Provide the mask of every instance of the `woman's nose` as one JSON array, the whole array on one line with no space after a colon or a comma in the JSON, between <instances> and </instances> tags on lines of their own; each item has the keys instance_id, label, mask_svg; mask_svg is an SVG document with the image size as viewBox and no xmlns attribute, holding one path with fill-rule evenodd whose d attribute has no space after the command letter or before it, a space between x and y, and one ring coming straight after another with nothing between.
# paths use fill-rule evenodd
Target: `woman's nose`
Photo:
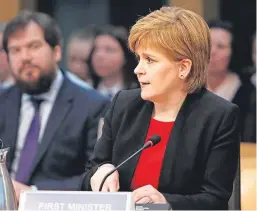
<instances>
[{"instance_id":1,"label":"woman's nose","mask_svg":"<svg viewBox=\"0 0 257 211\"><path fill-rule=\"evenodd\" d=\"M134 70L134 72L136 75L140 74L144 74L145 73L144 69L140 63L138 63L138 64Z\"/></svg>"}]
</instances>

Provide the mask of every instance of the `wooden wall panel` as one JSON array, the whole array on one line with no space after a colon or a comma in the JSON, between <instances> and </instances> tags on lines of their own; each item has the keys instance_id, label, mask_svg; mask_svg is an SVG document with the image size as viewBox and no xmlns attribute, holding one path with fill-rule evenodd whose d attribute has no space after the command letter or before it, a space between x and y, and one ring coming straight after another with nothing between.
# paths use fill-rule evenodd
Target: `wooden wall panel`
<instances>
[{"instance_id":1,"label":"wooden wall panel","mask_svg":"<svg viewBox=\"0 0 257 211\"><path fill-rule=\"evenodd\" d=\"M202 16L204 15L204 5L203 1L205 0L169 0L169 5L173 6L177 6L194 11L195 12Z\"/></svg>"},{"instance_id":2,"label":"wooden wall panel","mask_svg":"<svg viewBox=\"0 0 257 211\"><path fill-rule=\"evenodd\" d=\"M9 20L17 15L20 9L20 0L0 0L0 22L5 22Z\"/></svg>"}]
</instances>

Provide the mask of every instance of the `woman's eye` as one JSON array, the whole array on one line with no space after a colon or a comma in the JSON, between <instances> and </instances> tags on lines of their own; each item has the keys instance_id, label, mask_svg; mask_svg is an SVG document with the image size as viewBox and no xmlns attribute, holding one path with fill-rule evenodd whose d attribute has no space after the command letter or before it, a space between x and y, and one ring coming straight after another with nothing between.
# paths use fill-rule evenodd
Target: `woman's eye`
<instances>
[{"instance_id":1,"label":"woman's eye","mask_svg":"<svg viewBox=\"0 0 257 211\"><path fill-rule=\"evenodd\" d=\"M155 61L149 57L146 58L147 62L147 63L151 63Z\"/></svg>"}]
</instances>

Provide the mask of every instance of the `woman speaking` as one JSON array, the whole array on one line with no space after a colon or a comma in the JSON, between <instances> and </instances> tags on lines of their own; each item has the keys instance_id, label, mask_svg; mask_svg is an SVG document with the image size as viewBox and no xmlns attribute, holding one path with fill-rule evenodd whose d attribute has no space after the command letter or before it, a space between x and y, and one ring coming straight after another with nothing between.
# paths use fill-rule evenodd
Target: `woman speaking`
<instances>
[{"instance_id":1,"label":"woman speaking","mask_svg":"<svg viewBox=\"0 0 257 211\"><path fill-rule=\"evenodd\" d=\"M237 106L221 98L206 90L206 73L210 57L210 36L208 26L200 16L191 11L175 7L163 7L138 20L135 25L131 28L128 42L130 50L135 53L138 59L138 65L134 71L137 77L142 89L124 90L117 93L105 117L102 135L97 144L92 159L87 168L83 183L83 190L98 191L104 176L141 147L154 135L158 134L161 138L160 143L143 151L127 162L107 178L101 191L133 191L133 198L136 203L169 203L173 209L189 209L193 210L202 209L227 209L232 190L238 160L240 136L238 125L239 110Z\"/></svg>"}]
</instances>

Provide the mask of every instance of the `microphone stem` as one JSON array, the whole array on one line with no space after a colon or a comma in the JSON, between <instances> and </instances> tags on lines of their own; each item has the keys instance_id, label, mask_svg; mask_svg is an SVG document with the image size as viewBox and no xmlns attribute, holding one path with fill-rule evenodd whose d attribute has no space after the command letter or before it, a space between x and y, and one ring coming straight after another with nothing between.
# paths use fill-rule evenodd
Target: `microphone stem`
<instances>
[{"instance_id":1,"label":"microphone stem","mask_svg":"<svg viewBox=\"0 0 257 211\"><path fill-rule=\"evenodd\" d=\"M99 188L99 192L101 192L103 187L104 183L109 176L125 163L139 153L143 150L149 147L150 145L151 147L151 142L147 142L145 145L133 154L122 162L107 174L103 179L101 183Z\"/></svg>"}]
</instances>

